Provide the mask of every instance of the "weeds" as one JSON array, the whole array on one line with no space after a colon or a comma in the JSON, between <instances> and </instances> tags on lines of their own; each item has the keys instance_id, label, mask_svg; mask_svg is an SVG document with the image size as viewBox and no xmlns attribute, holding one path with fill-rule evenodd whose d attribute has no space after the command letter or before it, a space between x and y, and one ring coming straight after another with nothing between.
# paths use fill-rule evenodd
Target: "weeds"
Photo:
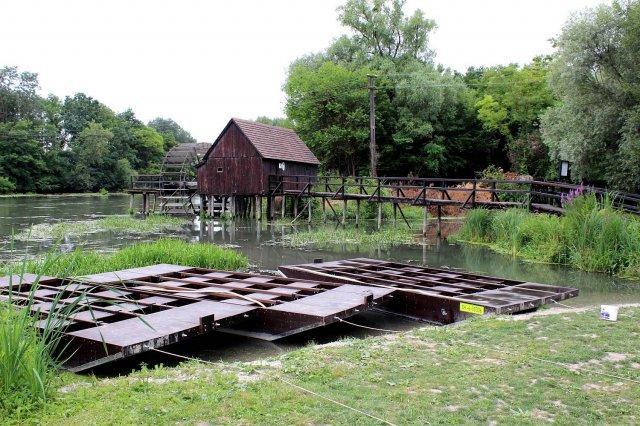
<instances>
[{"instance_id":1,"label":"weeds","mask_svg":"<svg viewBox=\"0 0 640 426\"><path fill-rule=\"evenodd\" d=\"M500 211L491 211L482 209L472 210L468 215L460 231L453 238L459 241L484 244L497 251L537 262L558 263L565 264L589 271L601 272L633 278L640 277L640 220L614 208L612 197L607 197L600 202L593 193L573 198L566 206L565 215L561 217L544 214L536 214L520 209L512 209Z\"/></svg>"},{"instance_id":2,"label":"weeds","mask_svg":"<svg viewBox=\"0 0 640 426\"><path fill-rule=\"evenodd\" d=\"M370 232L363 229L349 228L324 228L290 234L283 236L283 244L290 247L302 247L313 246L317 248L339 245L370 246L385 248L416 243L415 233L405 226L399 226L395 228L384 228L374 232Z\"/></svg>"},{"instance_id":3,"label":"weeds","mask_svg":"<svg viewBox=\"0 0 640 426\"><path fill-rule=\"evenodd\" d=\"M185 223L184 219L174 217L159 215L152 215L144 219L140 219L129 216L108 216L100 219L71 222L63 222L52 224L48 223L38 224L17 234L14 238L21 241L44 240L59 240L65 237L75 237L100 232L110 231L131 234L146 234L163 231L179 230Z\"/></svg>"},{"instance_id":4,"label":"weeds","mask_svg":"<svg viewBox=\"0 0 640 426\"><path fill-rule=\"evenodd\" d=\"M24 267L26 272L36 273L53 276L75 276L145 266L160 263L178 264L206 268L232 270L246 267L248 262L245 256L234 251L217 246L213 244L203 243L194 244L175 239L165 238L153 242L139 243L119 250L113 253L101 253L77 249L69 253L47 256L41 259L26 261ZM22 265L6 265L5 270L11 273Z\"/></svg>"}]
</instances>

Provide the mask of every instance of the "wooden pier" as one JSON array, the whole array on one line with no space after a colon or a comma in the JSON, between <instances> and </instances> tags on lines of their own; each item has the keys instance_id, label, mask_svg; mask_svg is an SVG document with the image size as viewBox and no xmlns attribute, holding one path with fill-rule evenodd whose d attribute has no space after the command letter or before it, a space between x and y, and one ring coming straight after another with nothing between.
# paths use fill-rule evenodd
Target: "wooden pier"
<instances>
[{"instance_id":1,"label":"wooden pier","mask_svg":"<svg viewBox=\"0 0 640 426\"><path fill-rule=\"evenodd\" d=\"M514 313L534 309L543 304L577 296L577 289L522 282L459 272L366 259L353 259L335 262L280 267L288 277L206 269L164 264L72 278L40 277L28 274L0 278L0 299L22 308L27 307L37 319L36 326L41 329L57 329L62 333L61 356L68 370L81 371L106 363L178 343L197 336L209 335L214 331L268 340L274 340L340 321L369 309L376 309L446 325L472 315Z\"/></svg>"},{"instance_id":2,"label":"wooden pier","mask_svg":"<svg viewBox=\"0 0 640 426\"><path fill-rule=\"evenodd\" d=\"M277 197L292 198L296 207L301 203L303 208L294 210L294 220L305 216L311 222L313 200L320 200L324 221L329 216L342 223L346 222L347 202L356 203L355 225L359 226L361 202L377 203L377 224L380 228L382 221L382 205L385 203L393 205L393 218L394 222L400 218L409 226L403 211L403 206L418 206L424 208L423 223L423 232L426 232L427 220L430 214L434 215L439 223L447 211L479 207L488 208L510 208L517 207L540 212L556 214L564 214L563 201L571 191L578 191L579 186L564 183L529 180L448 179L438 178L384 177L306 176L292 175L270 175L269 180L269 197L273 200ZM640 214L640 195L616 192L612 193L605 189L592 187L581 188L595 194L600 198L611 196L616 206L622 210L632 214ZM268 217L272 219L276 216L272 207L268 212ZM267 205L274 205L273 201Z\"/></svg>"},{"instance_id":3,"label":"wooden pier","mask_svg":"<svg viewBox=\"0 0 640 426\"><path fill-rule=\"evenodd\" d=\"M291 278L308 279L368 286L375 288L394 289L393 299L381 308L394 313L411 317L416 319L443 324L448 324L462 320L470 315L497 314L511 314L535 309L542 305L578 296L578 289L505 279L445 269L433 268L365 258L358 258L331 262L284 266L279 268L284 275Z\"/></svg>"}]
</instances>

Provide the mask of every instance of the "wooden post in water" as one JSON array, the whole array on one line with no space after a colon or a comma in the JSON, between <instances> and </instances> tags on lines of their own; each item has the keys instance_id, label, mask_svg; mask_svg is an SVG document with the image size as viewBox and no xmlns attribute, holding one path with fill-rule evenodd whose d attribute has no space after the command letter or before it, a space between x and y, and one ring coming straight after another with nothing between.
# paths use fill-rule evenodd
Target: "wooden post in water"
<instances>
[{"instance_id":1,"label":"wooden post in water","mask_svg":"<svg viewBox=\"0 0 640 426\"><path fill-rule=\"evenodd\" d=\"M263 207L262 206L262 197L260 196L256 196L257 215L256 219L259 221L263 220L262 219L262 211Z\"/></svg>"},{"instance_id":2,"label":"wooden post in water","mask_svg":"<svg viewBox=\"0 0 640 426\"><path fill-rule=\"evenodd\" d=\"M222 205L221 216L227 212L227 198L228 197L224 196L222 198Z\"/></svg>"},{"instance_id":3,"label":"wooden post in water","mask_svg":"<svg viewBox=\"0 0 640 426\"><path fill-rule=\"evenodd\" d=\"M439 205L437 207L437 217L438 215L437 222L437 236L440 237L441 235L441 229L442 211L442 207L443 206Z\"/></svg>"},{"instance_id":4,"label":"wooden post in water","mask_svg":"<svg viewBox=\"0 0 640 426\"><path fill-rule=\"evenodd\" d=\"M377 223L377 227L378 231L381 227L382 223L382 202L378 201L378 206Z\"/></svg>"},{"instance_id":5,"label":"wooden post in water","mask_svg":"<svg viewBox=\"0 0 640 426\"><path fill-rule=\"evenodd\" d=\"M274 202L273 198L270 194L267 198L267 220L269 221L273 220L274 216L274 211L273 213L274 207Z\"/></svg>"},{"instance_id":6,"label":"wooden post in water","mask_svg":"<svg viewBox=\"0 0 640 426\"><path fill-rule=\"evenodd\" d=\"M423 236L427 236L428 226L428 207L425 203L423 214L423 224L422 228Z\"/></svg>"},{"instance_id":7,"label":"wooden post in water","mask_svg":"<svg viewBox=\"0 0 640 426\"><path fill-rule=\"evenodd\" d=\"M322 197L322 209L323 221L325 224L327 220L326 207L326 198L324 197Z\"/></svg>"},{"instance_id":8,"label":"wooden post in water","mask_svg":"<svg viewBox=\"0 0 640 426\"><path fill-rule=\"evenodd\" d=\"M347 200L345 197L343 200L342 219L342 225L345 225L346 221L347 205ZM343 195L344 197L344 194Z\"/></svg>"},{"instance_id":9,"label":"wooden post in water","mask_svg":"<svg viewBox=\"0 0 640 426\"><path fill-rule=\"evenodd\" d=\"M145 191L142 195L143 196L142 205L142 212L143 216L146 216L148 213L148 195Z\"/></svg>"},{"instance_id":10,"label":"wooden post in water","mask_svg":"<svg viewBox=\"0 0 640 426\"><path fill-rule=\"evenodd\" d=\"M356 208L355 219L355 223L356 227L359 227L360 211L360 201L358 198L356 201Z\"/></svg>"},{"instance_id":11,"label":"wooden post in water","mask_svg":"<svg viewBox=\"0 0 640 426\"><path fill-rule=\"evenodd\" d=\"M286 209L286 196L284 195L282 196L281 211L281 217L284 221Z\"/></svg>"},{"instance_id":12,"label":"wooden post in water","mask_svg":"<svg viewBox=\"0 0 640 426\"><path fill-rule=\"evenodd\" d=\"M393 224L394 228L396 226L397 216L397 203L394 202L393 205Z\"/></svg>"},{"instance_id":13,"label":"wooden post in water","mask_svg":"<svg viewBox=\"0 0 640 426\"><path fill-rule=\"evenodd\" d=\"M314 198L310 197L308 199L308 223L310 224L312 221L312 203L313 199Z\"/></svg>"},{"instance_id":14,"label":"wooden post in water","mask_svg":"<svg viewBox=\"0 0 640 426\"><path fill-rule=\"evenodd\" d=\"M133 193L131 194L130 195L129 212L132 213L134 213L133 208L134 210L134 195Z\"/></svg>"},{"instance_id":15,"label":"wooden post in water","mask_svg":"<svg viewBox=\"0 0 640 426\"><path fill-rule=\"evenodd\" d=\"M299 199L296 197L294 197L293 200L293 217L296 218L297 218L298 214L298 203Z\"/></svg>"}]
</instances>

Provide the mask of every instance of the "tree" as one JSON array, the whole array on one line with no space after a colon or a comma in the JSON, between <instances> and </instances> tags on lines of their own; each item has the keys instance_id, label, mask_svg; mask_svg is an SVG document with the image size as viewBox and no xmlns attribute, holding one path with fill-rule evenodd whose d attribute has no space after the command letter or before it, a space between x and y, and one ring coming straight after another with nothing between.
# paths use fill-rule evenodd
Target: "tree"
<instances>
[{"instance_id":1,"label":"tree","mask_svg":"<svg viewBox=\"0 0 640 426\"><path fill-rule=\"evenodd\" d=\"M366 81L367 69L362 69L354 71L329 61L316 68L309 67L304 61L292 64L284 89L287 96L286 111L288 116L295 124L298 132L322 162L326 170L338 170L344 173L355 174L364 169L368 163L367 151L369 134L368 127L368 95L362 84Z\"/></svg>"},{"instance_id":2,"label":"tree","mask_svg":"<svg viewBox=\"0 0 640 426\"><path fill-rule=\"evenodd\" d=\"M539 127L541 114L555 103L555 98L548 86L547 81L550 57L536 57L531 63L521 67L515 64L468 70L465 76L465 81L474 91L476 99L475 105L478 119L482 125L483 131L482 137L488 140L493 140L497 148L496 165L536 176L546 176L551 164L546 160L547 154L546 146L540 143Z\"/></svg>"},{"instance_id":3,"label":"tree","mask_svg":"<svg viewBox=\"0 0 640 426\"><path fill-rule=\"evenodd\" d=\"M406 16L404 9L406 0L348 0L344 5L338 8L340 22L345 26L351 29L355 34L351 39L347 38L339 39L340 47L354 52L354 46L365 52L371 57L387 58L395 60L408 58L429 61L434 53L428 48L429 33L436 27L434 20L425 18L424 14L419 8L410 16Z\"/></svg>"},{"instance_id":4,"label":"tree","mask_svg":"<svg viewBox=\"0 0 640 426\"><path fill-rule=\"evenodd\" d=\"M197 143L196 139L192 137L190 133L188 132L172 119L167 119L158 117L148 123L148 126L154 129L161 134L164 140L164 149L167 150L179 143Z\"/></svg>"},{"instance_id":5,"label":"tree","mask_svg":"<svg viewBox=\"0 0 640 426\"><path fill-rule=\"evenodd\" d=\"M66 134L71 138L78 134L92 122L105 125L115 118L115 114L107 107L96 100L82 93L78 93L71 97L66 97L62 106L61 115L62 121L62 125Z\"/></svg>"},{"instance_id":6,"label":"tree","mask_svg":"<svg viewBox=\"0 0 640 426\"><path fill-rule=\"evenodd\" d=\"M638 172L640 135L640 1L615 1L610 5L603 5L576 15L568 22L560 35L554 42L557 49L557 54L551 66L550 85L561 101L542 116L542 129L543 139L554 159L572 160L574 179L596 182L603 182L621 189L639 191L640 187Z\"/></svg>"},{"instance_id":7,"label":"tree","mask_svg":"<svg viewBox=\"0 0 640 426\"><path fill-rule=\"evenodd\" d=\"M0 176L4 176L14 185L16 190L22 192L34 192L39 190L39 180L45 173L44 151L38 140L38 134L42 128L27 120L14 122L0 123Z\"/></svg>"},{"instance_id":8,"label":"tree","mask_svg":"<svg viewBox=\"0 0 640 426\"><path fill-rule=\"evenodd\" d=\"M30 120L36 119L39 111L37 107L39 99L36 92L39 86L37 78L37 74L28 72L19 73L16 67L5 67L0 69L0 123L9 121Z\"/></svg>"},{"instance_id":9,"label":"tree","mask_svg":"<svg viewBox=\"0 0 640 426\"><path fill-rule=\"evenodd\" d=\"M109 175L112 170L109 155L110 142L114 136L112 132L104 128L101 124L92 122L78 134L71 144L72 149L76 156L75 176L79 189L87 191L96 191L102 188L108 187Z\"/></svg>"}]
</instances>

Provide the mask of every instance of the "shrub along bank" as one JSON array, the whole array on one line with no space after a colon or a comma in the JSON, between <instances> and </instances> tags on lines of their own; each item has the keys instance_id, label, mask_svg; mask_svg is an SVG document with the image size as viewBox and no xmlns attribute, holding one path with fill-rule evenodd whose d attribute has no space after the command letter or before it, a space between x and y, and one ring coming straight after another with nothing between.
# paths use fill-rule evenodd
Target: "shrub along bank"
<instances>
[{"instance_id":1,"label":"shrub along bank","mask_svg":"<svg viewBox=\"0 0 640 426\"><path fill-rule=\"evenodd\" d=\"M614 208L611 199L600 201L592 194L577 197L565 206L566 212L560 217L544 214L536 214L520 209L512 209L500 211L492 211L484 209L476 209L469 212L459 232L451 238L457 241L486 245L496 251L536 262L566 264L583 270L608 273L631 278L640 278L640 220Z\"/></svg>"}]
</instances>

